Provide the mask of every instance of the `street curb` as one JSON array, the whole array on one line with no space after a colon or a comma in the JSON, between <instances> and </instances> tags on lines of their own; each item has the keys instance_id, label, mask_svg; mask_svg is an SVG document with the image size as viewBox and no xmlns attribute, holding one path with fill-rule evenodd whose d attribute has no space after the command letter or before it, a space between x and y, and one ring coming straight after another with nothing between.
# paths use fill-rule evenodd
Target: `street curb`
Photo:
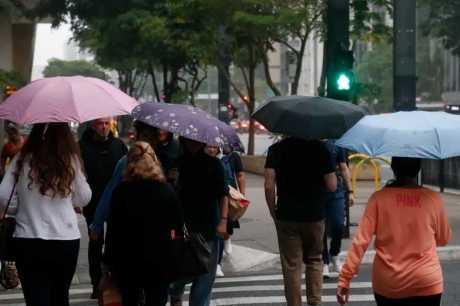
<instances>
[{"instance_id":1,"label":"street curb","mask_svg":"<svg viewBox=\"0 0 460 306\"><path fill-rule=\"evenodd\" d=\"M460 246L450 246L446 247L437 247L437 253L440 261L451 261L460 260ZM280 259L278 253L278 257L266 262L260 264L255 266L250 269L252 271L258 271L273 267L274 266L280 265ZM371 250L366 252L361 262L363 264L372 264L374 260L375 254L375 250ZM345 262L347 255L348 251L342 251L339 255L339 259L341 262Z\"/></svg>"},{"instance_id":2,"label":"street curb","mask_svg":"<svg viewBox=\"0 0 460 306\"><path fill-rule=\"evenodd\" d=\"M441 261L448 261L459 260L460 258L460 246L449 246L445 247L438 247L437 249L437 253L440 260ZM373 263L375 255L375 250L371 250L366 252L363 258L362 263L364 263L368 264ZM341 261L345 261L347 255L347 251L344 251L339 254L339 258Z\"/></svg>"}]
</instances>

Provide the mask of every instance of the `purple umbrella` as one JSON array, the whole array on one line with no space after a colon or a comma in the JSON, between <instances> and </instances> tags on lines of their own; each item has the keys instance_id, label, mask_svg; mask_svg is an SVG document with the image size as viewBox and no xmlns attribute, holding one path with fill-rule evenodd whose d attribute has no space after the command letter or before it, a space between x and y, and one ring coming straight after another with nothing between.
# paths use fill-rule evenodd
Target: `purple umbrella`
<instances>
[{"instance_id":1,"label":"purple umbrella","mask_svg":"<svg viewBox=\"0 0 460 306\"><path fill-rule=\"evenodd\" d=\"M133 118L147 124L196 141L212 145L223 146L225 138L216 119L209 114L191 106L175 104L157 103L148 102L139 105L134 108L132 112Z\"/></svg>"},{"instance_id":2,"label":"purple umbrella","mask_svg":"<svg viewBox=\"0 0 460 306\"><path fill-rule=\"evenodd\" d=\"M195 111L202 113L209 119L211 120L211 119L215 120L215 121L219 128L223 136L224 142L225 144L230 146L232 149L238 151L243 152L245 151L244 146L239 137L235 129L229 125L224 122L219 120L200 108L194 108Z\"/></svg>"},{"instance_id":3,"label":"purple umbrella","mask_svg":"<svg viewBox=\"0 0 460 306\"><path fill-rule=\"evenodd\" d=\"M208 144L221 146L225 144L229 145L235 150L244 152L244 147L235 130L230 126L219 120L208 113L198 108L187 105L148 102L139 105L133 109L132 116L136 119L152 126L160 128L187 138Z\"/></svg>"}]
</instances>

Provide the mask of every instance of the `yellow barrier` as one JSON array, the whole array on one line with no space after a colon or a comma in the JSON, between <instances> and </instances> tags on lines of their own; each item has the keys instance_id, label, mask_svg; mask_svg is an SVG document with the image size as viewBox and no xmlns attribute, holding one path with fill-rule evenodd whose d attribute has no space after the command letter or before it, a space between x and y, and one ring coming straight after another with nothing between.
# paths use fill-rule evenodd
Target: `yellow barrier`
<instances>
[{"instance_id":1,"label":"yellow barrier","mask_svg":"<svg viewBox=\"0 0 460 306\"><path fill-rule=\"evenodd\" d=\"M379 165L375 162L377 161L381 161L387 163L389 166L391 163L390 161L384 158L380 157L371 157L367 155L357 153L359 154L354 154L349 156L349 161L352 161L353 159L360 158L363 160L359 161L353 169L352 176L352 189L354 193L356 190L356 182L359 171L362 165L366 163L367 162L371 164L373 166L374 170L374 189L377 190L379 189L380 175L380 170Z\"/></svg>"}]
</instances>

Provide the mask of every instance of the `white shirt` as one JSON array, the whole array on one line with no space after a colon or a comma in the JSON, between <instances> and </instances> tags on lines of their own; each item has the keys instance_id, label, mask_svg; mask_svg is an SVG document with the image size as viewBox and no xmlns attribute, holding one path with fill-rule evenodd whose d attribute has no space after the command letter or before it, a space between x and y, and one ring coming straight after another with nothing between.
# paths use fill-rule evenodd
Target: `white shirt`
<instances>
[{"instance_id":1,"label":"white shirt","mask_svg":"<svg viewBox=\"0 0 460 306\"><path fill-rule=\"evenodd\" d=\"M81 169L80 163L76 157L73 161L73 167L75 171L75 177L71 187L72 191L70 195L66 197L62 197L57 195L53 198L47 195L42 195L39 190L39 186L34 183L29 187L30 180L28 176L30 168L29 162L26 160L20 174L16 189L18 199L16 216L16 225L14 237L23 238L37 238L47 240L74 240L80 238L80 232L78 226L77 215L73 207L82 207L88 204L92 195L91 190ZM0 185L0 207L3 211L6 206L15 182L14 172L16 171L16 165L19 153L13 160L4 177Z\"/></svg>"}]
</instances>

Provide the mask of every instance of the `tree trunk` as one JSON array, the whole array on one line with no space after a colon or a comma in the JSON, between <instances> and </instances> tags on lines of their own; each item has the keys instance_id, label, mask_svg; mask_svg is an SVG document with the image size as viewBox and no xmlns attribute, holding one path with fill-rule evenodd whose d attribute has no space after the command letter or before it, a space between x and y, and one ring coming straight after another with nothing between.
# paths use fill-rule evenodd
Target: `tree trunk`
<instances>
[{"instance_id":1,"label":"tree trunk","mask_svg":"<svg viewBox=\"0 0 460 306\"><path fill-rule=\"evenodd\" d=\"M249 63L248 67L249 72L248 101L248 109L250 118L249 123L248 148L247 155L254 155L255 149L255 121L252 117L252 113L254 112L256 99L255 94L255 70L257 66L255 52L253 46L249 46Z\"/></svg>"},{"instance_id":2,"label":"tree trunk","mask_svg":"<svg viewBox=\"0 0 460 306\"><path fill-rule=\"evenodd\" d=\"M149 72L152 82L152 84L154 89L154 93L157 100L159 102L161 101L158 86L156 79L156 74L152 63L149 60L148 65Z\"/></svg>"},{"instance_id":3,"label":"tree trunk","mask_svg":"<svg viewBox=\"0 0 460 306\"><path fill-rule=\"evenodd\" d=\"M280 90L277 88L273 81L270 71L268 55L265 53L262 57L263 62L264 70L266 81L267 84L276 96L280 96L281 94Z\"/></svg>"},{"instance_id":4,"label":"tree trunk","mask_svg":"<svg viewBox=\"0 0 460 306\"><path fill-rule=\"evenodd\" d=\"M164 102L168 102L167 100L168 82L168 67L165 65L163 65L163 100Z\"/></svg>"},{"instance_id":5,"label":"tree trunk","mask_svg":"<svg viewBox=\"0 0 460 306\"><path fill-rule=\"evenodd\" d=\"M298 93L299 84L302 71L303 61L306 46L308 35L301 40L301 47L298 53L296 53L296 69L294 78L291 89L291 95L297 95Z\"/></svg>"},{"instance_id":6,"label":"tree trunk","mask_svg":"<svg viewBox=\"0 0 460 306\"><path fill-rule=\"evenodd\" d=\"M328 64L327 49L328 43L327 45L327 40L325 40L323 46L323 60L321 76L320 83L318 90L318 96L320 96L324 97L326 94L326 84L327 68Z\"/></svg>"}]
</instances>

